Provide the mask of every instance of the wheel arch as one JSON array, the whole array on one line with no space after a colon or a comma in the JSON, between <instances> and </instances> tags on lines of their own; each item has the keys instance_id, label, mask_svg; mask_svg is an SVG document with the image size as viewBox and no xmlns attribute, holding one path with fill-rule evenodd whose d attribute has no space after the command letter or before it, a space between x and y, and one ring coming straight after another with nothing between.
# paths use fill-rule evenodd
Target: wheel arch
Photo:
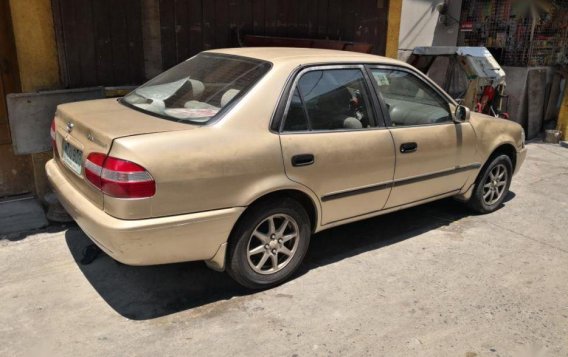
<instances>
[{"instance_id":1,"label":"wheel arch","mask_svg":"<svg viewBox=\"0 0 568 357\"><path fill-rule=\"evenodd\" d=\"M265 193L253 200L240 215L234 224L228 237L226 242L221 245L215 255L210 259L205 261L208 267L217 271L224 271L226 263L228 249L232 242L235 230L242 221L246 215L252 208L261 203L270 200L275 200L287 197L294 199L300 203L305 208L310 220L311 228L313 233L316 231L320 220L319 207L314 199L307 193L299 189L291 188L284 189L279 189L271 192Z\"/></svg>"},{"instance_id":2,"label":"wheel arch","mask_svg":"<svg viewBox=\"0 0 568 357\"><path fill-rule=\"evenodd\" d=\"M513 166L512 169L514 173L517 161L517 152L514 145L509 142L503 142L496 146L487 156L487 157L476 174L471 176L463 187L463 191L459 194L454 197L459 201L465 202L469 200L477 183L478 183L481 178L487 167L492 161L496 157L502 154L507 155L511 160Z\"/></svg>"},{"instance_id":3,"label":"wheel arch","mask_svg":"<svg viewBox=\"0 0 568 357\"><path fill-rule=\"evenodd\" d=\"M314 199L307 193L301 190L294 188L287 188L285 189L279 189L271 192L265 193L253 200L241 214L234 226L235 228L251 208L265 201L276 200L286 197L291 198L299 202L304 208L308 214L312 231L313 233L317 229L319 222L319 208Z\"/></svg>"},{"instance_id":4,"label":"wheel arch","mask_svg":"<svg viewBox=\"0 0 568 357\"><path fill-rule=\"evenodd\" d=\"M496 157L500 155L505 155L509 157L511 161L512 165L512 171L514 172L516 165L517 157L517 152L515 147L513 144L506 142L508 143L503 143L496 147L491 153L485 161L483 165L476 178L475 183L477 183L487 167L492 161Z\"/></svg>"}]
</instances>

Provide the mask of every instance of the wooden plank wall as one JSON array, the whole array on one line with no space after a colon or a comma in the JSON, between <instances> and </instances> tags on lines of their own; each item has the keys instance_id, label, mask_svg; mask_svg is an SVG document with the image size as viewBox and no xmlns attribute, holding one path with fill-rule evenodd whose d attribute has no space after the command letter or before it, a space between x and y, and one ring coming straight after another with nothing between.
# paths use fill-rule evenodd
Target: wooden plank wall
<instances>
[{"instance_id":1,"label":"wooden plank wall","mask_svg":"<svg viewBox=\"0 0 568 357\"><path fill-rule=\"evenodd\" d=\"M238 38L248 34L258 35L365 42L373 44L375 53L384 55L387 29L387 0L118 0L52 0L63 87L73 88L97 85L135 85L156 74L156 69L145 75L144 64L161 64L161 70L167 69L205 49L240 46ZM154 46L148 36L159 32L160 46ZM143 28L152 25L152 29Z\"/></svg>"},{"instance_id":2,"label":"wooden plank wall","mask_svg":"<svg viewBox=\"0 0 568 357\"><path fill-rule=\"evenodd\" d=\"M111 86L116 85L132 85L139 84L144 81L144 58L142 38L142 9L140 0L52 0L53 9L62 77L62 82L65 87L72 88L99 85Z\"/></svg>"},{"instance_id":3,"label":"wooden plank wall","mask_svg":"<svg viewBox=\"0 0 568 357\"><path fill-rule=\"evenodd\" d=\"M13 153L9 128L6 101L6 95L10 93L16 93L20 91L20 83L12 25L10 14L10 10L8 1L0 0L0 197L29 192L32 190L33 184L32 161L29 155L21 156L17 156Z\"/></svg>"},{"instance_id":4,"label":"wooden plank wall","mask_svg":"<svg viewBox=\"0 0 568 357\"><path fill-rule=\"evenodd\" d=\"M387 10L382 0L202 0L159 0L162 46L162 56L164 68L168 68L205 49L239 46L238 35L250 34L272 36L304 38L313 38L371 43L375 45L375 53L384 54L385 46Z\"/></svg>"}]
</instances>

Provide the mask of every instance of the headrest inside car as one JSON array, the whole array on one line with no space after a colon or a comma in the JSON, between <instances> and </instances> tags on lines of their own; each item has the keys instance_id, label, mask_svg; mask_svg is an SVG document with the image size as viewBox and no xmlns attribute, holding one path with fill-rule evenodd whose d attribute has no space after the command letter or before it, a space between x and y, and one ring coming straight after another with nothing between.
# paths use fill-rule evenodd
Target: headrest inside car
<instances>
[{"instance_id":1,"label":"headrest inside car","mask_svg":"<svg viewBox=\"0 0 568 357\"><path fill-rule=\"evenodd\" d=\"M240 90L234 89L228 89L223 95L221 99L221 107L225 107L233 98L239 94Z\"/></svg>"},{"instance_id":2,"label":"headrest inside car","mask_svg":"<svg viewBox=\"0 0 568 357\"><path fill-rule=\"evenodd\" d=\"M205 88L203 82L197 80L191 79L189 79L190 84L191 82L193 100L199 100L203 93Z\"/></svg>"},{"instance_id":3,"label":"headrest inside car","mask_svg":"<svg viewBox=\"0 0 568 357\"><path fill-rule=\"evenodd\" d=\"M361 121L354 117L347 117L343 122L343 126L344 128L353 129L359 129L363 128Z\"/></svg>"}]
</instances>

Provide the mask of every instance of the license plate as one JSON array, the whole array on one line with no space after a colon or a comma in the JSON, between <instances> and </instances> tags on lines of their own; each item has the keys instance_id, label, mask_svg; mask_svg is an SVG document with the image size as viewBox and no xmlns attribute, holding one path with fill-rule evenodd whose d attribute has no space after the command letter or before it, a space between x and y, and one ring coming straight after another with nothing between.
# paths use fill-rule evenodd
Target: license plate
<instances>
[{"instance_id":1,"label":"license plate","mask_svg":"<svg viewBox=\"0 0 568 357\"><path fill-rule=\"evenodd\" d=\"M63 154L62 159L71 170L80 176L83 163L83 152L72 145L65 141L63 143Z\"/></svg>"}]
</instances>

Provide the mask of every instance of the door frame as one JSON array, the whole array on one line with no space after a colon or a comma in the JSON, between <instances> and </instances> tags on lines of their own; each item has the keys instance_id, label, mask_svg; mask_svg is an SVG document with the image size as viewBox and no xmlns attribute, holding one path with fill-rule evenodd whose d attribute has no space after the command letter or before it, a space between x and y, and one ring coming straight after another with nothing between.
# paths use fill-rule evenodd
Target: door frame
<instances>
[{"instance_id":1,"label":"door frame","mask_svg":"<svg viewBox=\"0 0 568 357\"><path fill-rule=\"evenodd\" d=\"M270 124L270 130L279 134L287 134L283 130L285 121L294 92L301 77L305 74L312 71L323 70L358 69L361 71L365 85L369 95L370 107L369 111L372 116L373 127L362 129L345 129L323 130L312 131L308 129L305 133L319 133L349 131L374 130L387 128L387 123L384 117L382 110L379 113L379 108L381 108L381 104L375 93L371 78L365 64L357 62L349 63L334 63L332 62L328 64L324 63L313 64L302 66L295 70L290 76L282 93L278 104ZM302 133L304 131L294 132L294 134Z\"/></svg>"},{"instance_id":2,"label":"door frame","mask_svg":"<svg viewBox=\"0 0 568 357\"><path fill-rule=\"evenodd\" d=\"M300 66L291 72L284 86L275 110L269 123L269 129L272 133L280 135L281 134L288 108L292 98L293 92L301 75L311 70L326 69L341 69L356 68L362 70L365 84L369 92L372 109L370 111L373 116L375 127L365 129L370 130L387 129L389 123L385 117L382 104L376 94L376 90L369 72L367 66L372 65L380 65L378 64L369 64L366 62L322 62ZM360 130L362 129L344 129L332 131L345 131ZM325 130L319 130L310 133L329 132Z\"/></svg>"},{"instance_id":3,"label":"door frame","mask_svg":"<svg viewBox=\"0 0 568 357\"><path fill-rule=\"evenodd\" d=\"M408 72L420 78L439 95L448 102L451 116L454 120L454 113L451 106L457 106L458 104L454 99L442 90L428 77L423 73L410 67L402 65L362 61L364 62L323 62L305 65L300 66L292 71L288 77L281 93L275 110L269 123L269 130L273 133L280 135L283 124L285 112L289 105L292 95L292 90L296 85L300 75L308 68L336 66L337 68L362 67L366 84L370 92L373 106L373 113L377 125L374 129L381 127L388 128L393 128L387 108L383 98L377 85L373 80L371 70L375 68L400 70ZM432 125L449 124L447 123L441 123Z\"/></svg>"}]
</instances>

